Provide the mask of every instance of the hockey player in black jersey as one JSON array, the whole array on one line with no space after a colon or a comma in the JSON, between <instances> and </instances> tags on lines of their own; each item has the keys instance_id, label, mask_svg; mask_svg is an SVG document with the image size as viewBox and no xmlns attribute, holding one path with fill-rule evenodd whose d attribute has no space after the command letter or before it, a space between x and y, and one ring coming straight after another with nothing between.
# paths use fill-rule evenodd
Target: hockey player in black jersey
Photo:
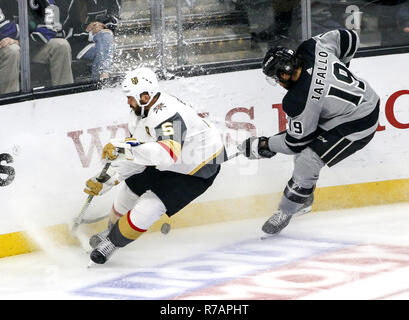
<instances>
[{"instance_id":1,"label":"hockey player in black jersey","mask_svg":"<svg viewBox=\"0 0 409 320\"><path fill-rule=\"evenodd\" d=\"M277 152L294 156L294 168L292 176L285 189L277 211L265 223L262 228L265 233L274 234L279 232L288 225L293 215L310 211L313 203L315 186L321 170L325 165L331 167L366 146L373 137L378 126L379 108L379 97L366 81L355 76L349 69L349 64L359 46L359 37L355 31L339 29L328 32L304 41L295 52L283 47L272 48L267 52L262 65L262 70L269 82L275 82L288 90L282 101L282 107L287 116L288 128L276 135L269 137L251 137L244 141L239 147L249 159L272 158Z\"/></svg>"}]
</instances>

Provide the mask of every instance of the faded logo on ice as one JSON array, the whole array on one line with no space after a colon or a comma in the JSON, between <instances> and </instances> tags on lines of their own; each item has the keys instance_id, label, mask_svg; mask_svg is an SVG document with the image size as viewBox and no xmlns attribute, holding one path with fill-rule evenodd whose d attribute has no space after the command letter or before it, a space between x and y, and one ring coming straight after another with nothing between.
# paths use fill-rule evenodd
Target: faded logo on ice
<instances>
[{"instance_id":1,"label":"faded logo on ice","mask_svg":"<svg viewBox=\"0 0 409 320\"><path fill-rule=\"evenodd\" d=\"M312 257L322 255L344 248L352 244L321 240L301 239L279 236L272 239L263 240L254 239L221 248L182 260L147 268L142 268L133 273L76 290L75 293L82 296L103 297L111 299L179 299L212 296L223 299L227 296L242 299L256 298L261 294L273 297L284 296L295 291L295 288L278 289L273 293L271 287L266 291L266 285L270 286L269 282L263 283L258 276L278 270L282 267L286 268L300 261L305 261ZM243 291L241 295L233 294L235 285L244 285L253 278L258 281L252 285L252 289ZM228 290L227 294L223 289L224 285Z\"/></svg>"}]
</instances>

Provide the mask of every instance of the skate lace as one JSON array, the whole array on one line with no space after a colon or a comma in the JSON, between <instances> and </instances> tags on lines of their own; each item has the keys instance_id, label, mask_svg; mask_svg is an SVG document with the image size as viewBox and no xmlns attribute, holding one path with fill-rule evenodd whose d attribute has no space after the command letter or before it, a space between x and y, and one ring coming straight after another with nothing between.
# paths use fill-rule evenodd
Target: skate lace
<instances>
[{"instance_id":1,"label":"skate lace","mask_svg":"<svg viewBox=\"0 0 409 320\"><path fill-rule=\"evenodd\" d=\"M97 249L100 253L102 253L108 259L117 248L109 239L105 239L105 240L101 242Z\"/></svg>"},{"instance_id":2,"label":"skate lace","mask_svg":"<svg viewBox=\"0 0 409 320\"><path fill-rule=\"evenodd\" d=\"M284 214L280 211L270 217L268 220L268 222L274 225L279 225L283 222L288 218L288 216Z\"/></svg>"},{"instance_id":3,"label":"skate lace","mask_svg":"<svg viewBox=\"0 0 409 320\"><path fill-rule=\"evenodd\" d=\"M109 229L106 229L92 236L91 237L89 241L90 245L94 248L98 246L98 244L102 241L107 237L109 233Z\"/></svg>"}]
</instances>

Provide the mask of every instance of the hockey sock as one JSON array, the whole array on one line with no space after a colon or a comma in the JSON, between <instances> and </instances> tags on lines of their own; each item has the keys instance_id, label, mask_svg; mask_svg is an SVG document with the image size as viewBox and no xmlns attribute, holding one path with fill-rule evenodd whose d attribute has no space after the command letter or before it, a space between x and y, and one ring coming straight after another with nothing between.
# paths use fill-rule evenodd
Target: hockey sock
<instances>
[{"instance_id":1,"label":"hockey sock","mask_svg":"<svg viewBox=\"0 0 409 320\"><path fill-rule=\"evenodd\" d=\"M115 224L123 215L116 210L114 206L115 205L113 205L109 215L109 223Z\"/></svg>"},{"instance_id":2,"label":"hockey sock","mask_svg":"<svg viewBox=\"0 0 409 320\"><path fill-rule=\"evenodd\" d=\"M117 247L123 247L135 240L145 232L148 231L139 228L133 224L130 218L130 211L125 215L124 215L116 222L108 235L108 237L113 244Z\"/></svg>"}]
</instances>

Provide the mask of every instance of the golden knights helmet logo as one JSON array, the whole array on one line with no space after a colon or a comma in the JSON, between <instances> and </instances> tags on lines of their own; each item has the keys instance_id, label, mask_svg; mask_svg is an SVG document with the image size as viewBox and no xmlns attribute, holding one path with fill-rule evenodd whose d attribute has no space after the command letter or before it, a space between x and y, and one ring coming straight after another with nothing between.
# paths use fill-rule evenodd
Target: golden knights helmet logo
<instances>
[{"instance_id":1,"label":"golden knights helmet logo","mask_svg":"<svg viewBox=\"0 0 409 320\"><path fill-rule=\"evenodd\" d=\"M133 77L132 79L131 77L131 81L133 85L136 85L138 82L138 78L137 77Z\"/></svg>"}]
</instances>

